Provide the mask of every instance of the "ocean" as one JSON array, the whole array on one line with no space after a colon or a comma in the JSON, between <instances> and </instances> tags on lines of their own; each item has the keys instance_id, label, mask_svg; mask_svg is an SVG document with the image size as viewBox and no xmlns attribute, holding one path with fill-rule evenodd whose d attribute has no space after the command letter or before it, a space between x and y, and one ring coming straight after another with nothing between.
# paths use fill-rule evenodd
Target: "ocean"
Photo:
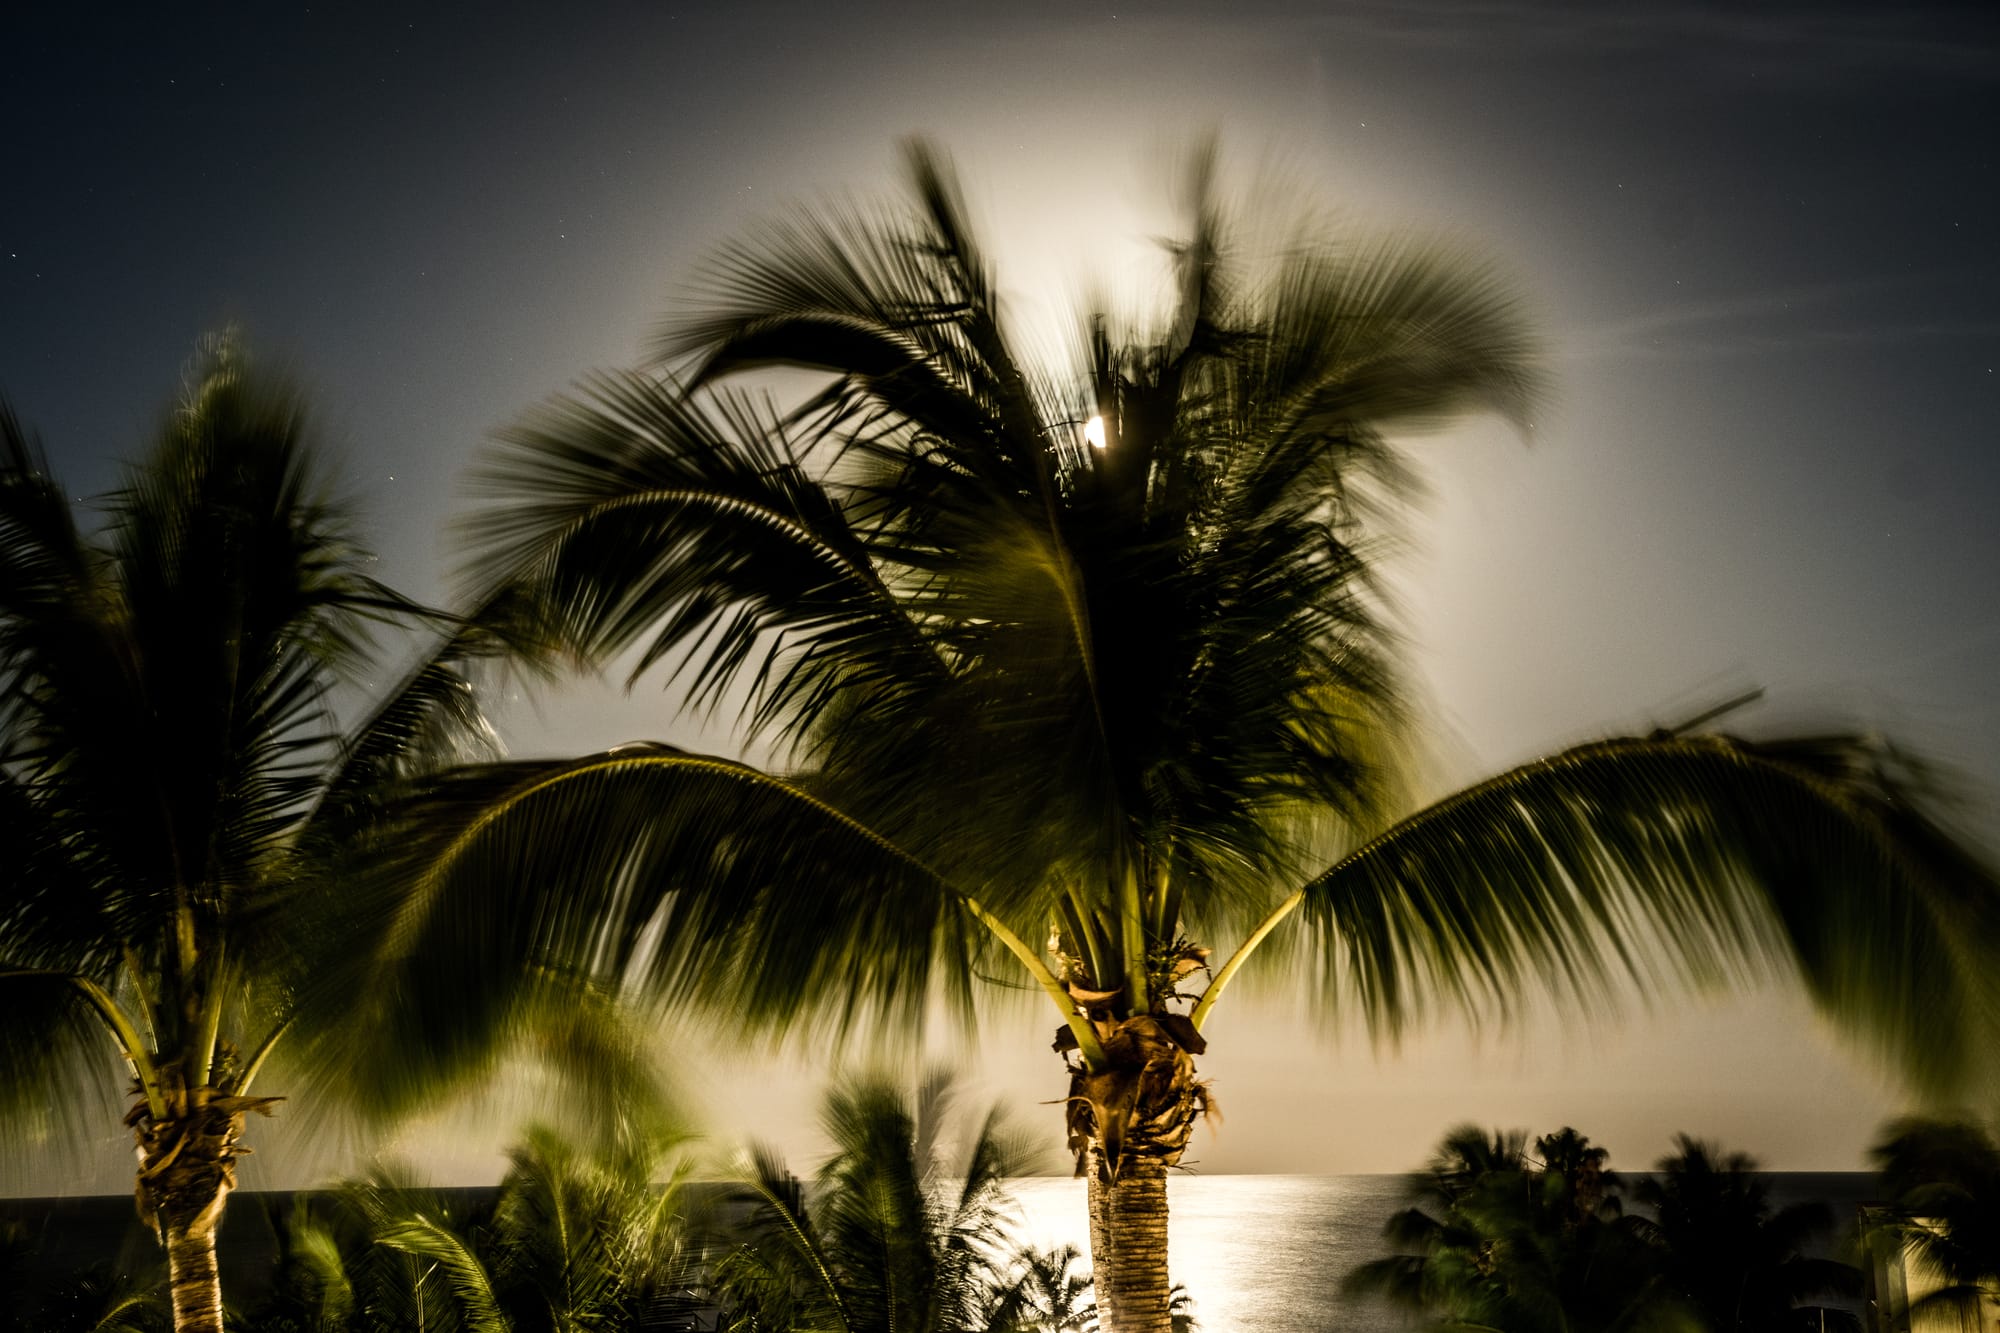
<instances>
[{"instance_id":1,"label":"ocean","mask_svg":"<svg viewBox=\"0 0 2000 1333\"><path fill-rule=\"evenodd\" d=\"M1340 1280L1354 1266L1383 1254L1382 1224L1406 1204L1404 1175L1183 1175L1169 1180L1169 1264L1175 1281L1187 1287L1202 1333L1311 1333L1352 1330L1357 1333L1408 1328L1406 1318L1385 1304L1341 1296ZM1024 1238L1041 1248L1067 1243L1088 1254L1084 1181L1044 1178L1016 1182L1012 1189L1021 1208ZM1837 1234L1827 1238L1827 1253L1838 1251L1853 1237L1858 1208L1872 1197L1874 1177L1866 1173L1768 1173L1773 1208L1815 1199L1831 1207Z\"/></svg>"},{"instance_id":2,"label":"ocean","mask_svg":"<svg viewBox=\"0 0 2000 1333\"><path fill-rule=\"evenodd\" d=\"M1186 1286L1203 1333L1371 1333L1408 1327L1400 1315L1384 1306L1341 1296L1340 1281L1349 1269L1382 1253L1380 1235L1383 1222L1404 1203L1405 1176L1186 1175L1170 1179L1170 1267L1176 1281ZM127 1196L83 1199L0 1201L0 1220L18 1220L40 1244L42 1260L50 1270L73 1270L87 1263L157 1264L160 1251L137 1224ZM252 1302L265 1286L276 1249L270 1218L289 1209L291 1195L244 1193L231 1200L221 1244L226 1296L234 1303ZM1013 1181L1021 1241L1045 1249L1066 1243L1088 1253L1084 1182L1042 1176ZM1830 1204L1837 1229L1826 1247L1831 1254L1852 1237L1858 1207L1870 1198L1874 1177L1863 1173L1773 1173L1768 1176L1774 1206L1815 1199ZM475 1197L488 1190L441 1191Z\"/></svg>"}]
</instances>

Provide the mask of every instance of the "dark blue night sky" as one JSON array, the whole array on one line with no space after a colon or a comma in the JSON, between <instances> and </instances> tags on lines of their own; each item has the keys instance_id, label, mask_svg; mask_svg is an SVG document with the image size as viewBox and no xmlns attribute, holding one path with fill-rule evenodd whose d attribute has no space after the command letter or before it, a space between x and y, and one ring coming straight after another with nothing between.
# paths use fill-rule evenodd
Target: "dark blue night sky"
<instances>
[{"instance_id":1,"label":"dark blue night sky","mask_svg":"<svg viewBox=\"0 0 2000 1333\"><path fill-rule=\"evenodd\" d=\"M1527 449L1495 426L1416 443L1434 492L1409 524L1395 570L1452 776L1463 778L1594 733L1646 729L1753 686L1769 692L1744 727L1830 715L1885 728L1968 773L1968 824L2000 843L2000 209L2000 23L1986 7L1381 1L1371 3L488 6L456 12L355 5L100 9L6 19L0 102L8 192L0 214L0 385L80 495L103 490L167 404L198 335L231 321L305 380L369 517L387 579L425 597L450 595L448 525L465 467L495 426L594 366L629 363L713 246L794 199L889 189L899 136L922 130L954 149L1024 324L1050 320L1092 274L1144 277L1150 239L1171 231L1164 184L1173 148L1214 126L1239 168L1274 158L1318 198L1366 220L1461 230L1515 272L1543 315L1558 392ZM1280 1010L1246 1007L1226 1021L1237 1050L1218 1090L1230 1123L1205 1151L1211 1169L1400 1170L1456 1119L1578 1126L1649 1155L1683 1127L1738 1142L1779 1167L1847 1169L1899 1094L1821 1033L1796 1000L1770 995L1478 1042L1447 1030L1379 1061L1357 1040L1322 1046ZM516 747L578 751L638 734L690 734L660 694L588 687L513 711ZM991 1024L992 1084L1026 1104L1046 1096L1050 1070L1017 1059L1014 1018ZM1301 1094L1351 1133L1299 1133L1281 1103ZM766 1119L782 1136L793 1104L777 1098Z\"/></svg>"}]
</instances>

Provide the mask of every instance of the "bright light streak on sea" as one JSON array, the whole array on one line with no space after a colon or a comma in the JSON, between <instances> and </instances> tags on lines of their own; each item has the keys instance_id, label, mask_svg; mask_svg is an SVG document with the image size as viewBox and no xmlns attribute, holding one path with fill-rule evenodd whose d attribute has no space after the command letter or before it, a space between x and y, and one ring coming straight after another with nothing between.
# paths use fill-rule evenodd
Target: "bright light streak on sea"
<instances>
[{"instance_id":1,"label":"bright light streak on sea","mask_svg":"<svg viewBox=\"0 0 2000 1333\"><path fill-rule=\"evenodd\" d=\"M1354 1266L1384 1253L1381 1229L1392 1213L1407 1205L1405 1176L1176 1175L1169 1178L1170 1273L1189 1290L1201 1333L1405 1333L1418 1325L1379 1301L1347 1299L1340 1294L1341 1279ZM1089 1264L1085 1183L1073 1179L1033 1178L1009 1182L1020 1211L1020 1239L1039 1248L1072 1244ZM1779 1173L1766 1175L1773 1208L1810 1199L1828 1203L1835 1228L1823 1250L1838 1253L1850 1236L1858 1205L1871 1195L1873 1178L1859 1173Z\"/></svg>"},{"instance_id":2,"label":"bright light streak on sea","mask_svg":"<svg viewBox=\"0 0 2000 1333\"><path fill-rule=\"evenodd\" d=\"M1349 1301L1338 1294L1341 1277L1353 1266L1381 1254L1382 1223L1402 1204L1403 1176L1177 1175L1169 1179L1170 1273L1189 1290L1202 1333L1311 1333L1315 1330L1368 1330L1404 1328L1402 1318L1378 1303ZM1039 1248L1070 1244L1088 1261L1088 1233L1084 1181L1039 1177L1009 1183L1021 1211L1023 1239Z\"/></svg>"}]
</instances>

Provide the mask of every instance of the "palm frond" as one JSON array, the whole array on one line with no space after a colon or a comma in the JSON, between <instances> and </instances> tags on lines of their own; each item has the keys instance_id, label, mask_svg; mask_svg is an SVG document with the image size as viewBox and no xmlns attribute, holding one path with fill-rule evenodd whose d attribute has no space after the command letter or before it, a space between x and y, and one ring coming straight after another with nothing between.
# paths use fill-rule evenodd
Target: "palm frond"
<instances>
[{"instance_id":1,"label":"palm frond","mask_svg":"<svg viewBox=\"0 0 2000 1333\"><path fill-rule=\"evenodd\" d=\"M300 1271L302 1294L310 1303L314 1329L343 1329L355 1302L354 1286L337 1238L331 1226L313 1214L303 1199L296 1203L285 1229L286 1259Z\"/></svg>"},{"instance_id":2,"label":"palm frond","mask_svg":"<svg viewBox=\"0 0 2000 1333\"><path fill-rule=\"evenodd\" d=\"M698 704L742 689L754 724L820 709L849 690L906 691L940 675L935 649L891 594L843 497L802 470L784 425L745 400L718 400L707 410L690 401L672 381L605 375L594 379L585 398L555 400L508 434L509 449L493 457L476 484L502 499L466 522L472 575L481 590L513 589L512 623L593 659L643 647L633 675L687 651L691 695Z\"/></svg>"},{"instance_id":3,"label":"palm frond","mask_svg":"<svg viewBox=\"0 0 2000 1333\"><path fill-rule=\"evenodd\" d=\"M1245 365L1255 390L1239 400L1265 416L1276 442L1314 436L1333 440L1360 430L1430 426L1472 410L1496 410L1524 424L1541 392L1537 351L1512 283L1460 244L1405 235L1319 235L1303 236L1275 279L1255 330L1260 335Z\"/></svg>"},{"instance_id":4,"label":"palm frond","mask_svg":"<svg viewBox=\"0 0 2000 1333\"><path fill-rule=\"evenodd\" d=\"M380 1244L403 1253L432 1260L444 1271L444 1278L471 1333L510 1333L510 1326L498 1304L489 1274L476 1252L464 1240L439 1221L420 1214L387 1227L377 1237Z\"/></svg>"},{"instance_id":5,"label":"palm frond","mask_svg":"<svg viewBox=\"0 0 2000 1333\"><path fill-rule=\"evenodd\" d=\"M9 1143L42 1154L116 1122L125 1086L109 1076L118 1066L118 1046L71 976L58 972L20 969L0 960L0 1114L10 1126Z\"/></svg>"},{"instance_id":6,"label":"palm frond","mask_svg":"<svg viewBox=\"0 0 2000 1333\"><path fill-rule=\"evenodd\" d=\"M1016 361L1001 325L990 272L975 240L953 168L936 147L917 139L906 145L914 208L907 212L824 206L769 226L718 256L710 271L705 312L663 331L655 345L662 359L701 353L697 384L756 365L782 364L834 372L920 431L926 444L992 491L1041 497L1048 487L1041 416L1027 375Z\"/></svg>"},{"instance_id":7,"label":"palm frond","mask_svg":"<svg viewBox=\"0 0 2000 1333\"><path fill-rule=\"evenodd\" d=\"M1990 942L2000 938L2000 891L1990 871L1923 813L1923 803L1876 747L1839 738L1757 744L1718 736L1663 737L1592 743L1510 771L1420 812L1368 843L1304 888L1304 910L1316 944L1377 1031L1391 1034L1432 994L1469 1006L1509 1005L1532 985L1598 999L1616 974L1651 984L1711 983L1742 974L1800 976L1818 1004L1933 1088L1950 1086L1976 1067L1995 1014Z\"/></svg>"},{"instance_id":8,"label":"palm frond","mask_svg":"<svg viewBox=\"0 0 2000 1333\"><path fill-rule=\"evenodd\" d=\"M499 757L499 741L482 710L468 668L505 650L499 635L487 626L486 617L476 613L423 656L342 741L337 761L323 777L302 841L352 836L354 823L371 815L371 803L385 799L418 777L454 765L493 761Z\"/></svg>"},{"instance_id":9,"label":"palm frond","mask_svg":"<svg viewBox=\"0 0 2000 1333\"><path fill-rule=\"evenodd\" d=\"M823 1328L831 1333L851 1333L855 1326L844 1299L840 1273L821 1240L814 1217L806 1206L804 1188L775 1152L764 1146L750 1149L746 1165L748 1190L756 1205L746 1224L744 1241L717 1263L714 1279L735 1310L731 1330L747 1333L766 1326Z\"/></svg>"},{"instance_id":10,"label":"palm frond","mask_svg":"<svg viewBox=\"0 0 2000 1333\"><path fill-rule=\"evenodd\" d=\"M589 978L673 1009L694 1006L752 1027L844 1029L871 1013L917 1022L934 980L963 1005L977 931L960 898L919 862L797 785L735 762L639 744L575 761L524 762L458 770L441 776L402 808L368 856L341 871L328 935L336 962L322 966L305 1025L351 1051L334 1082L390 1103L487 1066L497 1036L520 1029L525 1004Z\"/></svg>"},{"instance_id":11,"label":"palm frond","mask_svg":"<svg viewBox=\"0 0 2000 1333\"><path fill-rule=\"evenodd\" d=\"M92 557L77 527L69 502L52 470L39 440L21 423L10 404L0 398L0 692L0 722L6 722L22 701L16 692L30 683L19 676L45 645L73 636L80 606L88 606L95 581Z\"/></svg>"}]
</instances>

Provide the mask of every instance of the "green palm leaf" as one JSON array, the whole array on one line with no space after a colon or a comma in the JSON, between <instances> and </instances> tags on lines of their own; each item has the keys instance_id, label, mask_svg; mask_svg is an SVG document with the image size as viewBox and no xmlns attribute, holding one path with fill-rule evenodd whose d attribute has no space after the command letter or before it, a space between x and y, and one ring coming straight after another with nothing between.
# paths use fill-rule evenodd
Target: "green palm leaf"
<instances>
[{"instance_id":1,"label":"green palm leaf","mask_svg":"<svg viewBox=\"0 0 2000 1333\"><path fill-rule=\"evenodd\" d=\"M554 401L509 434L510 449L490 462L476 484L510 500L478 512L464 527L485 588L509 588L515 599L498 619L509 630L548 638L589 656L610 656L643 645L635 674L682 651L692 652L692 694L699 701L747 684L760 722L780 718L807 704L820 708L857 680L908 688L940 670L927 637L890 595L849 515L850 500L806 474L782 424L745 402L728 400L702 411L669 382L606 374L592 381L587 399ZM656 552L649 573L633 577L633 553ZM610 586L616 573L616 596L592 593Z\"/></svg>"},{"instance_id":2,"label":"green palm leaf","mask_svg":"<svg viewBox=\"0 0 2000 1333\"><path fill-rule=\"evenodd\" d=\"M378 1237L378 1243L399 1252L433 1261L440 1268L470 1333L509 1333L510 1325L499 1308L490 1277L478 1255L455 1232L427 1216L417 1215L387 1228Z\"/></svg>"},{"instance_id":3,"label":"green palm leaf","mask_svg":"<svg viewBox=\"0 0 2000 1333\"><path fill-rule=\"evenodd\" d=\"M1952 1086L1980 1060L1996 1002L1986 952L2000 927L2000 902L1989 871L1922 814L1913 794L1876 749L1840 739L1760 745L1718 736L1660 737L1588 744L1501 775L1409 817L1303 888L1305 919L1341 980L1379 1031L1392 1032L1431 995L1474 1007L1509 1004L1531 984L1596 1001L1616 974L1709 986L1741 975L1799 975L1820 1005L1893 1056L1927 1087Z\"/></svg>"},{"instance_id":4,"label":"green palm leaf","mask_svg":"<svg viewBox=\"0 0 2000 1333\"><path fill-rule=\"evenodd\" d=\"M343 1074L391 1101L480 1066L538 988L559 994L581 974L604 978L673 1007L698 1006L755 1024L846 1029L872 1013L912 1020L935 984L963 1005L976 941L964 901L919 862L805 789L738 763L654 746L630 746L576 761L525 762L455 770L406 803L369 864L343 875L343 915L369 934L333 951L347 963L321 969L320 990L350 1004L325 1003L335 1040L353 1025L353 1001L368 1010L359 1027L374 1044Z\"/></svg>"}]
</instances>

